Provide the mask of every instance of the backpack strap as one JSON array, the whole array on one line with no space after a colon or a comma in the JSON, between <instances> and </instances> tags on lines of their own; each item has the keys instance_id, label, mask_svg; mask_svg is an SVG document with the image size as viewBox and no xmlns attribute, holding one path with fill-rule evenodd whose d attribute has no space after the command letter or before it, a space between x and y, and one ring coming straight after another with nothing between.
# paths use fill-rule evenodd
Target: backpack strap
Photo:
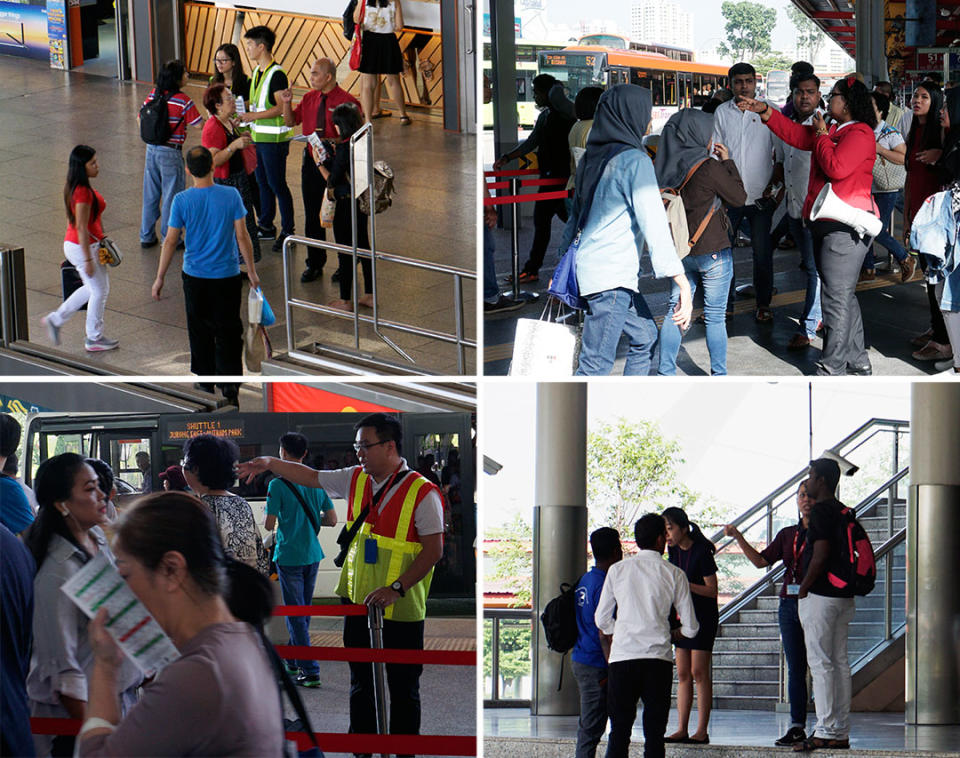
<instances>
[{"instance_id":1,"label":"backpack strap","mask_svg":"<svg viewBox=\"0 0 960 758\"><path fill-rule=\"evenodd\" d=\"M676 189L676 193L679 195L682 190L700 167L711 158L707 157L693 165L687 174L680 186Z\"/></svg>"},{"instance_id":2,"label":"backpack strap","mask_svg":"<svg viewBox=\"0 0 960 758\"><path fill-rule=\"evenodd\" d=\"M691 249L695 246L706 229L711 219L716 211L719 207L719 198L715 198L713 203L707 215L701 222L688 242ZM676 195L679 196L682 190L701 166L705 164L711 158L707 157L693 165L689 171L681 184L676 190Z\"/></svg>"}]
</instances>

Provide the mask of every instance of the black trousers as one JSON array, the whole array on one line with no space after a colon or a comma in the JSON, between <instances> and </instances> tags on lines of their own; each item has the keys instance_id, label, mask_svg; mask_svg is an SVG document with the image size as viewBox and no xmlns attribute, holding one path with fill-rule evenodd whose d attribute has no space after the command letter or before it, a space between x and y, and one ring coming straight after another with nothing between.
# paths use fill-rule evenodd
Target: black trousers
<instances>
[{"instance_id":1,"label":"black trousers","mask_svg":"<svg viewBox=\"0 0 960 758\"><path fill-rule=\"evenodd\" d=\"M308 238L326 240L326 231L322 226L320 220L320 211L324 194L327 184L312 158L312 151L308 148L303 151L303 157L301 169L301 185L303 202L305 214L305 233ZM313 269L322 269L328 257L325 249L311 246L307 250L306 266Z\"/></svg>"},{"instance_id":2,"label":"black trousers","mask_svg":"<svg viewBox=\"0 0 960 758\"><path fill-rule=\"evenodd\" d=\"M333 223L334 239L339 244L352 246L353 240L352 236L350 198L342 198L337 201ZM355 273L352 256L346 254L338 253L340 298L348 301L353 299L353 277ZM368 222L368 217L359 211L359 201L353 200L357 205L357 239L358 248L370 250ZM363 292L367 294L372 293L372 266L369 258L358 257L364 276L364 283Z\"/></svg>"},{"instance_id":3,"label":"black trousers","mask_svg":"<svg viewBox=\"0 0 960 758\"><path fill-rule=\"evenodd\" d=\"M207 279L194 277L182 272L183 287L191 358L191 373L202 376L242 374L243 329L240 313L242 283L240 275L221 279Z\"/></svg>"},{"instance_id":4,"label":"black trousers","mask_svg":"<svg viewBox=\"0 0 960 758\"><path fill-rule=\"evenodd\" d=\"M856 286L868 245L851 231L833 231L820 238L814 234L814 256L821 283L822 320L824 327L823 347L818 367L818 375L846 375L849 369L869 367L869 360L865 345L863 326L859 304L856 295Z\"/></svg>"},{"instance_id":5,"label":"black trousers","mask_svg":"<svg viewBox=\"0 0 960 758\"><path fill-rule=\"evenodd\" d=\"M251 239L254 263L261 261L261 249L254 204L254 191L252 181L254 174L247 174L243 172L238 172L230 175L227 179L215 179L215 184L235 187L240 194L246 211L245 226ZM239 261L240 265L246 265L242 255L238 252Z\"/></svg>"},{"instance_id":6,"label":"black trousers","mask_svg":"<svg viewBox=\"0 0 960 758\"><path fill-rule=\"evenodd\" d=\"M610 728L606 758L627 758L633 725L636 718L638 701L643 701L644 758L661 758L665 756L664 737L669 714L673 668L672 662L656 659L633 659L611 663L608 670L608 705Z\"/></svg>"},{"instance_id":7,"label":"black trousers","mask_svg":"<svg viewBox=\"0 0 960 758\"><path fill-rule=\"evenodd\" d=\"M535 201L533 215L534 235L528 261L522 269L527 272L537 273L542 265L551 237L551 228L553 216L557 215L565 224L568 219L568 213L563 199L555 200L541 200Z\"/></svg>"},{"instance_id":8,"label":"black trousers","mask_svg":"<svg viewBox=\"0 0 960 758\"><path fill-rule=\"evenodd\" d=\"M389 731L393 734L420 734L421 708L419 681L423 669L423 665L395 664L386 664L386 675L389 694ZM377 730L374 687L373 682L373 663L349 663L351 684L350 695L350 733L375 734ZM422 650L424 645L424 622L400 622L385 620L383 624L384 648ZM343 643L346 648L370 648L370 639L367 618L362 616L349 616L344 619Z\"/></svg>"}]
</instances>

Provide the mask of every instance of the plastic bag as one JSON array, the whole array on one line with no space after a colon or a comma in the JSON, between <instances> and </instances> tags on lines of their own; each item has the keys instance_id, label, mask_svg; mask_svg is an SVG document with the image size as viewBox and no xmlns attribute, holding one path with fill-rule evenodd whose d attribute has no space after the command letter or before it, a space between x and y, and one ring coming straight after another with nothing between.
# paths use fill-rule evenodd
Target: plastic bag
<instances>
[{"instance_id":1,"label":"plastic bag","mask_svg":"<svg viewBox=\"0 0 960 758\"><path fill-rule=\"evenodd\" d=\"M275 315L260 288L251 288L248 295L248 323L255 325L260 324L264 326L272 326L276 321Z\"/></svg>"}]
</instances>

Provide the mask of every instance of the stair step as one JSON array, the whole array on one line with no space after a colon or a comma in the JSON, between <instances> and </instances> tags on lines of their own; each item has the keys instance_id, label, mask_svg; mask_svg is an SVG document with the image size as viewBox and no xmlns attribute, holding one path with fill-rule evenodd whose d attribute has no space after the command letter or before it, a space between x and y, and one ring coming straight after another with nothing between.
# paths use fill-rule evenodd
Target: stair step
<instances>
[{"instance_id":1,"label":"stair step","mask_svg":"<svg viewBox=\"0 0 960 758\"><path fill-rule=\"evenodd\" d=\"M741 668L749 668L757 666L770 666L777 667L779 663L780 651L762 652L718 652L715 647L713 658L714 668L719 665Z\"/></svg>"},{"instance_id":2,"label":"stair step","mask_svg":"<svg viewBox=\"0 0 960 758\"><path fill-rule=\"evenodd\" d=\"M738 696L714 696L714 708L721 710L754 710L775 711L778 701L778 696L767 696L759 695L736 697Z\"/></svg>"},{"instance_id":3,"label":"stair step","mask_svg":"<svg viewBox=\"0 0 960 758\"><path fill-rule=\"evenodd\" d=\"M758 652L779 652L781 644L779 636L771 637L756 637L750 638L731 636L719 636L715 641L714 652L741 652L745 651ZM723 625L721 625L721 635L723 630Z\"/></svg>"},{"instance_id":4,"label":"stair step","mask_svg":"<svg viewBox=\"0 0 960 758\"><path fill-rule=\"evenodd\" d=\"M722 625L719 630L719 636L726 638L732 637L741 638L761 638L774 636L779 637L779 626L775 619L765 623L735 623L727 622Z\"/></svg>"}]
</instances>

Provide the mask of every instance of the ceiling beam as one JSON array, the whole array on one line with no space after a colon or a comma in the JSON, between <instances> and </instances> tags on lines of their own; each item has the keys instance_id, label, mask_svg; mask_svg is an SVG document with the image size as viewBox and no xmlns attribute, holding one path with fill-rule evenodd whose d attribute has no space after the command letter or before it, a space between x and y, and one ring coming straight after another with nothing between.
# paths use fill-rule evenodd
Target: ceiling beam
<instances>
[{"instance_id":1,"label":"ceiling beam","mask_svg":"<svg viewBox=\"0 0 960 758\"><path fill-rule=\"evenodd\" d=\"M832 11L815 11L810 17L815 20L824 19L838 19L842 20L854 18L854 12Z\"/></svg>"}]
</instances>

